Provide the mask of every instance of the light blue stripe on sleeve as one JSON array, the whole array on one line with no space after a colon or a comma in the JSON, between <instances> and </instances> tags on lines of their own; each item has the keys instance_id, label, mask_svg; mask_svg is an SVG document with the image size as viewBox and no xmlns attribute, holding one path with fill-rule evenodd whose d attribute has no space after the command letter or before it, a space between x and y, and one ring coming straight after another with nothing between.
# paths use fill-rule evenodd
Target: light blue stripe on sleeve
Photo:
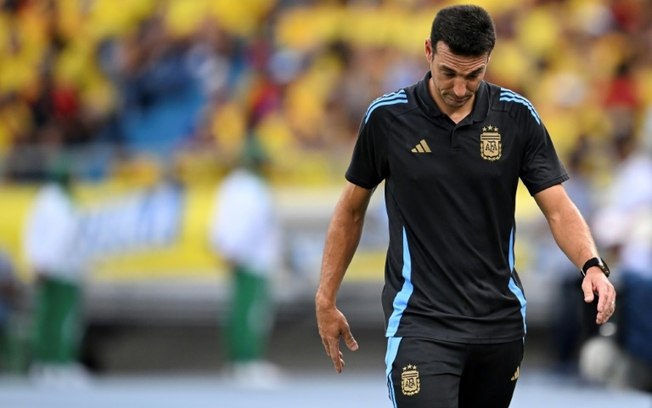
<instances>
[{"instance_id":1,"label":"light blue stripe on sleeve","mask_svg":"<svg viewBox=\"0 0 652 408\"><path fill-rule=\"evenodd\" d=\"M405 90L401 89L401 90L383 95L373 100L370 104L367 110L366 115L374 106L374 105L380 102L394 99L399 98L404 98L406 97Z\"/></svg>"},{"instance_id":2,"label":"light blue stripe on sleeve","mask_svg":"<svg viewBox=\"0 0 652 408\"><path fill-rule=\"evenodd\" d=\"M405 229L403 227L403 261L402 276L404 281L401 289L394 299L393 304L393 311L389 319L387 328L386 337L390 337L394 336L398 329L399 323L410 297L413 292L413 286L411 280L411 259L407 237Z\"/></svg>"},{"instance_id":3,"label":"light blue stripe on sleeve","mask_svg":"<svg viewBox=\"0 0 652 408\"><path fill-rule=\"evenodd\" d=\"M407 97L404 90L400 90L400 91L388 94L374 100L370 105L365 115L364 121L366 124L372 112L377 108L381 106L391 105L395 104L404 103L408 103Z\"/></svg>"},{"instance_id":4,"label":"light blue stripe on sleeve","mask_svg":"<svg viewBox=\"0 0 652 408\"><path fill-rule=\"evenodd\" d=\"M538 124L542 124L539 116L535 109L529 100L518 94L510 90L501 87L500 101L515 102L526 106Z\"/></svg>"}]
</instances>

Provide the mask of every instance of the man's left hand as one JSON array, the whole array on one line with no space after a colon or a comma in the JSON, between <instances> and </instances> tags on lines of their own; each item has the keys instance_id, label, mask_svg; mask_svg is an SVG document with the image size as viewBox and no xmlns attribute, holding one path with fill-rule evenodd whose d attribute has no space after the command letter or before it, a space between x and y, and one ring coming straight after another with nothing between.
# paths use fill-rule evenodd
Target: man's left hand
<instances>
[{"instance_id":1,"label":"man's left hand","mask_svg":"<svg viewBox=\"0 0 652 408\"><path fill-rule=\"evenodd\" d=\"M592 303L597 295L598 299L596 323L600 325L606 323L613 314L615 310L616 295L616 291L613 285L599 268L592 268L587 271L581 286L584 293L584 301L587 303Z\"/></svg>"}]
</instances>

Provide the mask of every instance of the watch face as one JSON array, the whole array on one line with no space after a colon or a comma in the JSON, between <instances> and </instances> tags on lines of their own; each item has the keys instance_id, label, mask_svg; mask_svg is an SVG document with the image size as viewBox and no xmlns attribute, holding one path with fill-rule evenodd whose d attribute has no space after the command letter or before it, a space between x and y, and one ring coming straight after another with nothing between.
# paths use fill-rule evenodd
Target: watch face
<instances>
[{"instance_id":1,"label":"watch face","mask_svg":"<svg viewBox=\"0 0 652 408\"><path fill-rule=\"evenodd\" d=\"M603 264L603 265L602 269L606 276L608 277L610 274L610 269L605 265L607 264Z\"/></svg>"}]
</instances>

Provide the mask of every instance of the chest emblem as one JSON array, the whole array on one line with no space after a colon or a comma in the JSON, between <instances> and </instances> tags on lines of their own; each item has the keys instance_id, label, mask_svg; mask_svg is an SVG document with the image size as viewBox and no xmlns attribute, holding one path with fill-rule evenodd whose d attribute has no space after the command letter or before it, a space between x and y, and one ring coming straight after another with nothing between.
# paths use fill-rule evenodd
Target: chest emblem
<instances>
[{"instance_id":1,"label":"chest emblem","mask_svg":"<svg viewBox=\"0 0 652 408\"><path fill-rule=\"evenodd\" d=\"M480 136L480 153L482 158L486 160L493 161L500 159L502 152L501 136L498 132L498 128L494 126L483 127L483 130Z\"/></svg>"},{"instance_id":2,"label":"chest emblem","mask_svg":"<svg viewBox=\"0 0 652 408\"><path fill-rule=\"evenodd\" d=\"M412 147L411 152L416 153L429 153L432 151L431 150L425 139L421 139L419 143L413 148Z\"/></svg>"}]
</instances>

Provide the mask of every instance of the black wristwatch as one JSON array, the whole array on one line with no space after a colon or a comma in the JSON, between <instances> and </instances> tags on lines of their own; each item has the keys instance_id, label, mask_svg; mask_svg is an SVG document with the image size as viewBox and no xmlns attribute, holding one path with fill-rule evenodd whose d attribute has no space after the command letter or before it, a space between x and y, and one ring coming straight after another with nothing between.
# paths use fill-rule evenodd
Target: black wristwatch
<instances>
[{"instance_id":1,"label":"black wristwatch","mask_svg":"<svg viewBox=\"0 0 652 408\"><path fill-rule=\"evenodd\" d=\"M582 276L586 276L588 269L592 267L597 266L602 270L606 277L609 277L610 273L611 273L609 267L603 259L599 257L593 257L586 262L581 269Z\"/></svg>"}]
</instances>

